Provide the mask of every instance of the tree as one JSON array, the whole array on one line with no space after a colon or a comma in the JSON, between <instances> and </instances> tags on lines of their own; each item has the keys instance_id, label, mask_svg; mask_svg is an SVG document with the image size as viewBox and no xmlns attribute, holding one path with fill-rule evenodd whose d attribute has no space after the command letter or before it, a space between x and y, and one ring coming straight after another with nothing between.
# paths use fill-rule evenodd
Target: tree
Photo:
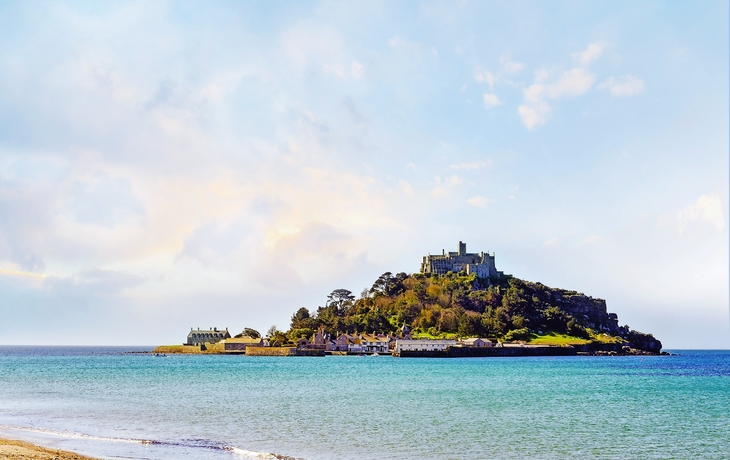
<instances>
[{"instance_id":1,"label":"tree","mask_svg":"<svg viewBox=\"0 0 730 460\"><path fill-rule=\"evenodd\" d=\"M268 330L266 336L267 338L271 338L275 336L278 331L277 327L276 325L272 325Z\"/></svg>"},{"instance_id":2,"label":"tree","mask_svg":"<svg viewBox=\"0 0 730 460\"><path fill-rule=\"evenodd\" d=\"M308 309L302 306L292 317L291 322L291 329L305 328L310 326L307 320L311 319L310 317L310 313Z\"/></svg>"},{"instance_id":3,"label":"tree","mask_svg":"<svg viewBox=\"0 0 730 460\"><path fill-rule=\"evenodd\" d=\"M351 291L344 289L337 289L327 296L327 307L333 307L335 315L343 316L352 305L355 298Z\"/></svg>"},{"instance_id":4,"label":"tree","mask_svg":"<svg viewBox=\"0 0 730 460\"><path fill-rule=\"evenodd\" d=\"M401 293L405 290L405 287L402 282L408 278L408 274L401 272L394 276L393 276L391 272L386 272L377 279L369 291L375 295L395 296Z\"/></svg>"}]
</instances>

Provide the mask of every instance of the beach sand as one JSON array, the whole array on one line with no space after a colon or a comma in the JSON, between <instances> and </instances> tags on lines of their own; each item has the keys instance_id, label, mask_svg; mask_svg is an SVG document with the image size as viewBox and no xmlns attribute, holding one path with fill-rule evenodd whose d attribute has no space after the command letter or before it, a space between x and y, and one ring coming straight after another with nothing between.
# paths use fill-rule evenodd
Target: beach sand
<instances>
[{"instance_id":1,"label":"beach sand","mask_svg":"<svg viewBox=\"0 0 730 460\"><path fill-rule=\"evenodd\" d=\"M71 452L41 447L27 442L0 438L0 458L14 460L96 460L92 458Z\"/></svg>"}]
</instances>

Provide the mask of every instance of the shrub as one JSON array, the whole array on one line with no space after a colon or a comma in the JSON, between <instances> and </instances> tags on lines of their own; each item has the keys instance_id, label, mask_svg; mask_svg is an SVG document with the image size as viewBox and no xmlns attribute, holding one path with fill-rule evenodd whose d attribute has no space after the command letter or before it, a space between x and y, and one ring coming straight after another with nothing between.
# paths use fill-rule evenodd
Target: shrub
<instances>
[{"instance_id":1,"label":"shrub","mask_svg":"<svg viewBox=\"0 0 730 460\"><path fill-rule=\"evenodd\" d=\"M521 328L519 329L515 329L511 330L505 334L504 339L506 341L525 340L529 340L531 336L531 331L527 328Z\"/></svg>"}]
</instances>

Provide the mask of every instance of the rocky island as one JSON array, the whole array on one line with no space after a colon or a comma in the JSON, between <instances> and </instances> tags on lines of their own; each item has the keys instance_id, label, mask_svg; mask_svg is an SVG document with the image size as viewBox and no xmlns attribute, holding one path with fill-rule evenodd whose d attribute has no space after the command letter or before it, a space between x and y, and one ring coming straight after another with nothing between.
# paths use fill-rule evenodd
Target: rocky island
<instances>
[{"instance_id":1,"label":"rocky island","mask_svg":"<svg viewBox=\"0 0 730 460\"><path fill-rule=\"evenodd\" d=\"M650 335L619 325L617 314L608 312L605 300L591 297L575 291L548 287L540 283L526 281L496 270L494 255L487 252L467 253L465 243L459 242L458 251L425 256L419 273L413 274L386 272L357 297L348 289L335 289L323 304L312 311L303 307L294 313L288 331L280 331L274 325L263 338L256 330L248 329L234 337L217 329L208 331L191 331L184 347L160 347L158 352L193 352L305 355L332 353L392 353L398 356L449 356L453 357L585 354L660 354L662 343ZM269 351L253 347L271 347ZM208 335L216 339L205 342ZM419 340L418 344L405 342Z\"/></svg>"}]
</instances>

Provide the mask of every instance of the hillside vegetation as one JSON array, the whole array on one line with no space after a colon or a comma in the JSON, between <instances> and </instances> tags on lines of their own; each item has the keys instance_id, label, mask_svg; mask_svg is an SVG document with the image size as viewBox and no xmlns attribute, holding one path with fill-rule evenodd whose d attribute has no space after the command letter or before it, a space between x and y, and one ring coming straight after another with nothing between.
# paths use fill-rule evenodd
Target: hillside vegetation
<instances>
[{"instance_id":1,"label":"hillside vegetation","mask_svg":"<svg viewBox=\"0 0 730 460\"><path fill-rule=\"evenodd\" d=\"M323 305L312 311L302 307L293 315L290 330L285 333L274 329L268 334L281 342L293 342L302 337L310 337L314 331L322 329L333 336L345 333L394 333L404 324L409 326L414 336L438 337L487 337L504 341L521 341L548 344L623 343L639 349L653 349L662 345L651 336L630 330L627 326L619 327L616 315L606 312L605 301L589 297L577 292L553 288L507 276L499 278L481 279L463 272L436 276L387 272L382 275L358 299L350 290L342 289L333 290Z\"/></svg>"}]
</instances>

